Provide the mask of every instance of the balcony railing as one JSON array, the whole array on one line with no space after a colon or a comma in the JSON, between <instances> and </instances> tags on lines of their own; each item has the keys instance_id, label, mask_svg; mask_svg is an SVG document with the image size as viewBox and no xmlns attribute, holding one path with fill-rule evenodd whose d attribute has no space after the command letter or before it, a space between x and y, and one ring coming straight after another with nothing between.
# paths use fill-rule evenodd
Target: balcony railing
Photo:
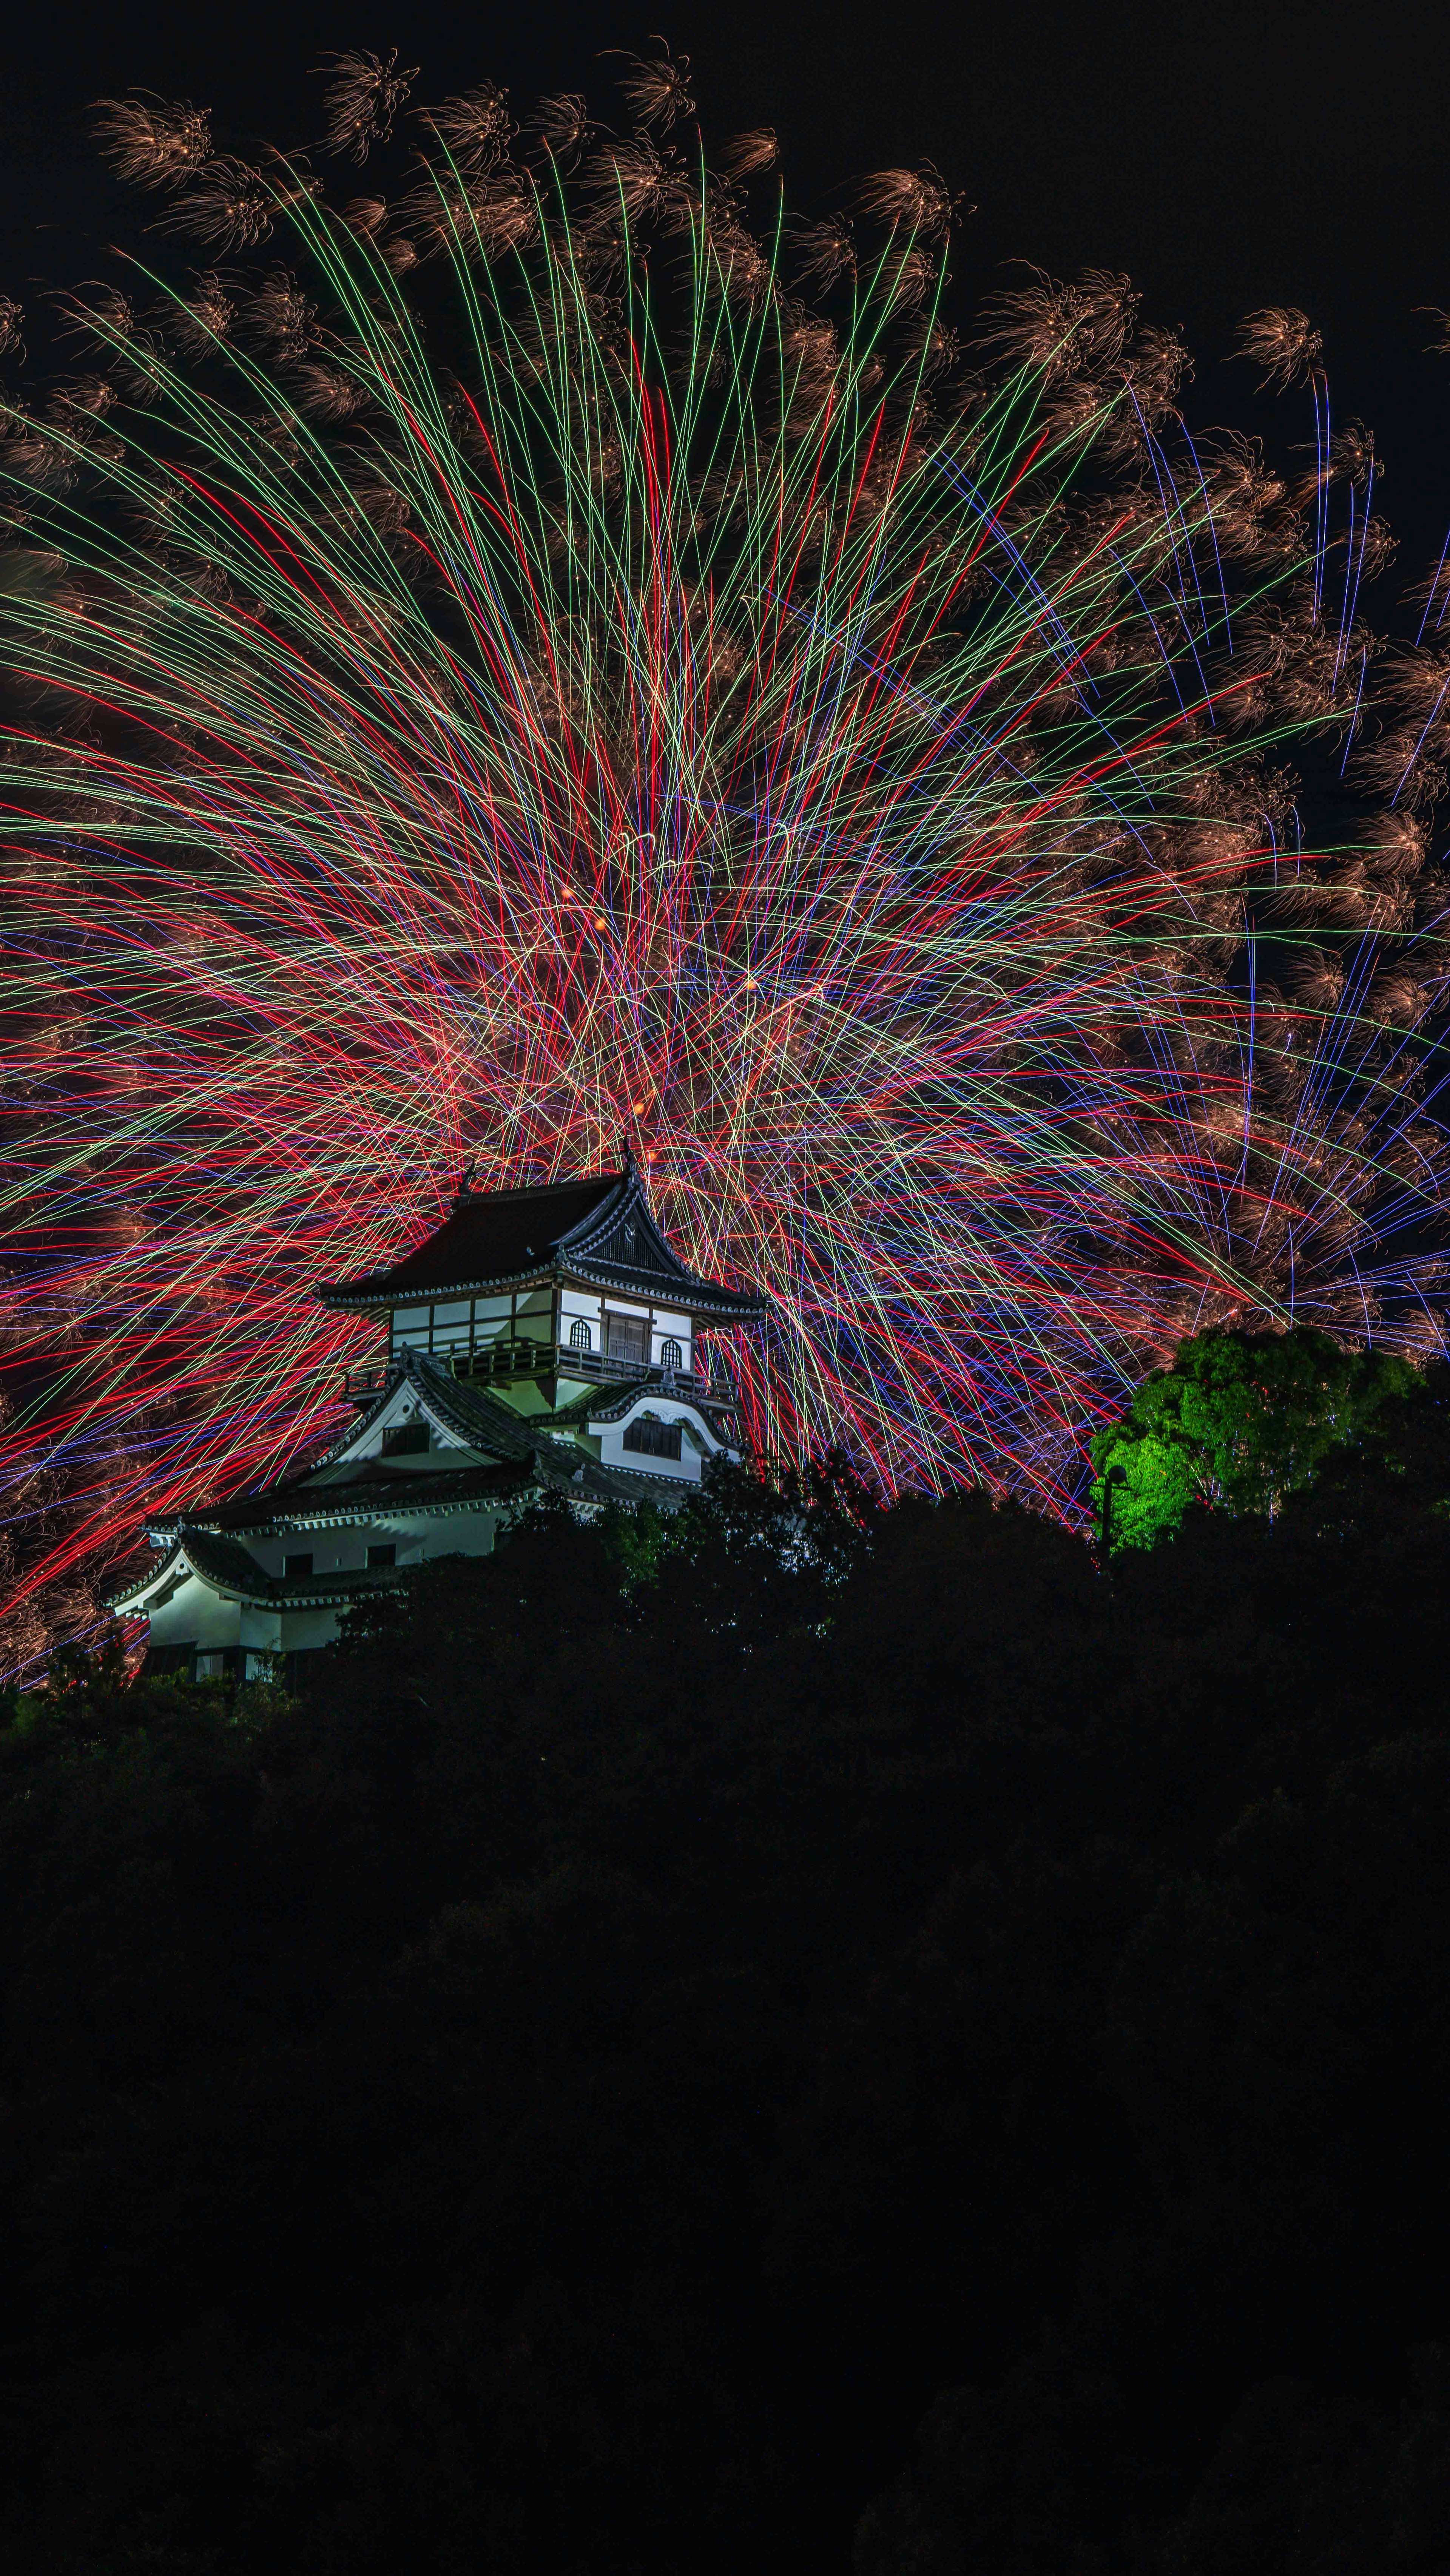
<instances>
[{"instance_id":1,"label":"balcony railing","mask_svg":"<svg viewBox=\"0 0 1450 2576\"><path fill-rule=\"evenodd\" d=\"M643 1359L523 1338L500 1340L457 1355L434 1353L434 1358L461 1381L486 1384L528 1378L562 1376L591 1382L623 1385L642 1382L659 1372ZM387 1373L385 1365L348 1371L343 1390L349 1400L360 1403L372 1401L383 1388ZM730 1391L721 1383L713 1383L707 1374L679 1368L674 1373L674 1385L685 1398L726 1400Z\"/></svg>"}]
</instances>

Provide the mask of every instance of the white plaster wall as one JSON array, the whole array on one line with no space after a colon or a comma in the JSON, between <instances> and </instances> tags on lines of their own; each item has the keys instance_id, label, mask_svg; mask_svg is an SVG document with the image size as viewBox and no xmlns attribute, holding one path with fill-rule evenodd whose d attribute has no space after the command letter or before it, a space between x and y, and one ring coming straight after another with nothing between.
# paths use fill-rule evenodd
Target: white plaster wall
<instances>
[{"instance_id":1,"label":"white plaster wall","mask_svg":"<svg viewBox=\"0 0 1450 2576\"><path fill-rule=\"evenodd\" d=\"M554 1302L552 1289L544 1287L519 1295L517 1301L515 1331L518 1339L548 1341L553 1339Z\"/></svg>"},{"instance_id":2,"label":"white plaster wall","mask_svg":"<svg viewBox=\"0 0 1450 2576\"><path fill-rule=\"evenodd\" d=\"M471 1336L472 1300L464 1299L437 1302L434 1307L432 1347L436 1357L468 1352Z\"/></svg>"},{"instance_id":3,"label":"white plaster wall","mask_svg":"<svg viewBox=\"0 0 1450 2576\"><path fill-rule=\"evenodd\" d=\"M390 1350L395 1353L404 1346L428 1348L431 1318L433 1349L441 1354L449 1350L467 1350L471 1335L475 1343L485 1343L511 1331L513 1299L512 1294L466 1299L443 1300L395 1309L390 1322Z\"/></svg>"},{"instance_id":4,"label":"white plaster wall","mask_svg":"<svg viewBox=\"0 0 1450 2576\"><path fill-rule=\"evenodd\" d=\"M454 1514L440 1520L422 1511L398 1510L339 1528L299 1529L284 1534L245 1540L249 1551L268 1574L282 1577L286 1555L312 1551L314 1575L366 1569L368 1544L393 1540L398 1546L400 1563L406 1547L415 1547L428 1556L451 1552L477 1554L489 1552L497 1516L492 1510Z\"/></svg>"},{"instance_id":5,"label":"white plaster wall","mask_svg":"<svg viewBox=\"0 0 1450 2576\"><path fill-rule=\"evenodd\" d=\"M702 1449L710 1455L709 1445L697 1419L687 1407L672 1404L653 1393L620 1422L599 1425L601 1463L671 1479L680 1483L699 1483L703 1465ZM678 1421L685 1427L680 1461L636 1452L624 1448L624 1431L642 1412L664 1422Z\"/></svg>"},{"instance_id":6,"label":"white plaster wall","mask_svg":"<svg viewBox=\"0 0 1450 2576\"><path fill-rule=\"evenodd\" d=\"M261 1605L245 1605L221 1595L202 1579L188 1573L167 1602L149 1616L149 1644L153 1649L191 1643L203 1652L240 1645L261 1651L285 1651L323 1644L338 1633L335 1606L280 1612ZM303 1532L255 1542L249 1548L266 1571L280 1573L283 1555L313 1547L315 1574L365 1568L368 1542L394 1542L399 1568L453 1554L477 1556L492 1552L499 1514L493 1510L458 1514L441 1521L420 1513L397 1512L355 1529L335 1533ZM324 1562L324 1550L336 1551Z\"/></svg>"},{"instance_id":7,"label":"white plaster wall","mask_svg":"<svg viewBox=\"0 0 1450 2576\"><path fill-rule=\"evenodd\" d=\"M656 1367L663 1365L663 1346L666 1341L673 1341L679 1344L683 1357L674 1365L688 1371L691 1366L692 1341L689 1317L668 1314L656 1309L654 1313L651 1340L651 1358Z\"/></svg>"},{"instance_id":8,"label":"white plaster wall","mask_svg":"<svg viewBox=\"0 0 1450 2576\"><path fill-rule=\"evenodd\" d=\"M588 1327L589 1339L587 1347L596 1355L603 1349L602 1298L598 1295L565 1287L561 1290L559 1339L567 1350L570 1344L572 1327L578 1319Z\"/></svg>"},{"instance_id":9,"label":"white plaster wall","mask_svg":"<svg viewBox=\"0 0 1450 2576\"><path fill-rule=\"evenodd\" d=\"M150 1616L149 1637L152 1647L192 1642L206 1650L236 1645L241 1641L241 1612L239 1602L220 1596L194 1575L188 1575L168 1602Z\"/></svg>"},{"instance_id":10,"label":"white plaster wall","mask_svg":"<svg viewBox=\"0 0 1450 2576\"><path fill-rule=\"evenodd\" d=\"M430 1473L428 1461L445 1451L452 1466L482 1454L470 1450L457 1434L435 1421L413 1389L405 1385L396 1389L381 1413L340 1450L331 1464L338 1466L347 1460L381 1455L385 1432L423 1419L430 1423L431 1443L429 1451L410 1456L401 1454L395 1462L399 1473Z\"/></svg>"},{"instance_id":11,"label":"white plaster wall","mask_svg":"<svg viewBox=\"0 0 1450 2576\"><path fill-rule=\"evenodd\" d=\"M280 1621L281 1646L284 1651L307 1650L326 1644L338 1635L338 1613L336 1607L323 1607L283 1615Z\"/></svg>"},{"instance_id":12,"label":"white plaster wall","mask_svg":"<svg viewBox=\"0 0 1450 2576\"><path fill-rule=\"evenodd\" d=\"M403 1512L378 1517L363 1534L364 1540L396 1542L400 1565L407 1551L416 1550L411 1561L418 1562L453 1553L476 1555L491 1552L498 1514L491 1512L461 1512L442 1519ZM357 1561L366 1563L365 1544Z\"/></svg>"},{"instance_id":13,"label":"white plaster wall","mask_svg":"<svg viewBox=\"0 0 1450 2576\"><path fill-rule=\"evenodd\" d=\"M392 1317L391 1346L395 1349L406 1345L427 1347L431 1311L428 1304L415 1307L395 1309Z\"/></svg>"},{"instance_id":14,"label":"white plaster wall","mask_svg":"<svg viewBox=\"0 0 1450 2576\"><path fill-rule=\"evenodd\" d=\"M453 1553L480 1555L492 1552L497 1524L496 1518L469 1515L433 1525L423 1551L429 1559Z\"/></svg>"}]
</instances>

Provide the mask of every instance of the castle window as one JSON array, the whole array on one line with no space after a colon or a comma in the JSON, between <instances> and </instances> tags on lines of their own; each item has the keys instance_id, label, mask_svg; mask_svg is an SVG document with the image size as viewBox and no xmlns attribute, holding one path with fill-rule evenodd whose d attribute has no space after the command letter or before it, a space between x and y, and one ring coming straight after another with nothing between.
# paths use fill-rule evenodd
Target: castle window
<instances>
[{"instance_id":1,"label":"castle window","mask_svg":"<svg viewBox=\"0 0 1450 2576\"><path fill-rule=\"evenodd\" d=\"M223 1677L227 1661L224 1651L198 1652L195 1659L195 1677L199 1680Z\"/></svg>"},{"instance_id":2,"label":"castle window","mask_svg":"<svg viewBox=\"0 0 1450 2576\"><path fill-rule=\"evenodd\" d=\"M634 1453L680 1460L682 1453L682 1432L679 1422L669 1423L645 1417L637 1417L624 1429L623 1449Z\"/></svg>"},{"instance_id":3,"label":"castle window","mask_svg":"<svg viewBox=\"0 0 1450 2576\"><path fill-rule=\"evenodd\" d=\"M660 1354L660 1364L664 1369L679 1370L684 1366L684 1354L682 1344L674 1338L667 1338L662 1342Z\"/></svg>"},{"instance_id":4,"label":"castle window","mask_svg":"<svg viewBox=\"0 0 1450 2576\"><path fill-rule=\"evenodd\" d=\"M370 1543L367 1548L367 1565L370 1570L393 1567L396 1562L396 1541L395 1542Z\"/></svg>"},{"instance_id":5,"label":"castle window","mask_svg":"<svg viewBox=\"0 0 1450 2576\"><path fill-rule=\"evenodd\" d=\"M607 1348L610 1356L618 1356L641 1361L647 1358L648 1325L645 1318L610 1313L606 1318Z\"/></svg>"},{"instance_id":6,"label":"castle window","mask_svg":"<svg viewBox=\"0 0 1450 2576\"><path fill-rule=\"evenodd\" d=\"M284 1556L284 1575L290 1579L311 1576L314 1568L314 1551L289 1553Z\"/></svg>"},{"instance_id":7,"label":"castle window","mask_svg":"<svg viewBox=\"0 0 1450 2576\"><path fill-rule=\"evenodd\" d=\"M385 1430L382 1437L382 1454L386 1456L423 1454L430 1449L430 1426L425 1420L396 1425Z\"/></svg>"},{"instance_id":8,"label":"castle window","mask_svg":"<svg viewBox=\"0 0 1450 2576\"><path fill-rule=\"evenodd\" d=\"M592 1335L589 1323L581 1317L574 1319L570 1327L569 1340L570 1347L576 1350L592 1350Z\"/></svg>"}]
</instances>

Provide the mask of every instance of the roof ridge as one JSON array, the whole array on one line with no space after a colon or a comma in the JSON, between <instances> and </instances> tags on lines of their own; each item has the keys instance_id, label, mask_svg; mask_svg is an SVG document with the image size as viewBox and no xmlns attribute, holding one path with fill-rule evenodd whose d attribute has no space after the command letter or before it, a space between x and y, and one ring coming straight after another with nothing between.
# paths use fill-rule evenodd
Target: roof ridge
<instances>
[{"instance_id":1,"label":"roof ridge","mask_svg":"<svg viewBox=\"0 0 1450 2576\"><path fill-rule=\"evenodd\" d=\"M581 1174L545 1183L530 1183L516 1188L481 1190L470 1188L455 1202L455 1206L486 1200L500 1202L556 1194L570 1189L617 1184L630 1176L622 1170L614 1173Z\"/></svg>"},{"instance_id":2,"label":"roof ridge","mask_svg":"<svg viewBox=\"0 0 1450 2576\"><path fill-rule=\"evenodd\" d=\"M437 1390L440 1409L451 1416L451 1428L462 1431L481 1426L487 1433L503 1435L505 1457L519 1458L526 1454L530 1444L525 1435L525 1417L519 1416L484 1389L453 1376L433 1355L407 1350L405 1362L406 1372L427 1387L432 1384Z\"/></svg>"},{"instance_id":3,"label":"roof ridge","mask_svg":"<svg viewBox=\"0 0 1450 2576\"><path fill-rule=\"evenodd\" d=\"M586 1250L593 1235L617 1222L632 1199L637 1200L643 1198L638 1172L631 1170L618 1176L624 1193L621 1199L606 1198L579 1220L575 1227L556 1241L555 1250Z\"/></svg>"},{"instance_id":4,"label":"roof ridge","mask_svg":"<svg viewBox=\"0 0 1450 2576\"><path fill-rule=\"evenodd\" d=\"M437 1511L458 1507L512 1475L520 1461L500 1459L431 1473L358 1478L306 1491L293 1486L260 1489L215 1507L209 1518L205 1507L194 1508L194 1516L154 1519L150 1528L168 1534L191 1528L226 1538L234 1533L261 1531L281 1523L357 1519L375 1511L401 1509Z\"/></svg>"}]
</instances>

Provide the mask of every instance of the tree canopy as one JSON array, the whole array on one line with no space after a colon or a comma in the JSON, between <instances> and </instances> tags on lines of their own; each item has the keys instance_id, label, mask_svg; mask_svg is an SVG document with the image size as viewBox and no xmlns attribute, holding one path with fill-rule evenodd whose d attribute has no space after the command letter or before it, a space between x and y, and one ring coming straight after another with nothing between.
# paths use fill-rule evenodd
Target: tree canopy
<instances>
[{"instance_id":1,"label":"tree canopy","mask_svg":"<svg viewBox=\"0 0 1450 2576\"><path fill-rule=\"evenodd\" d=\"M1239 1515L1274 1516L1290 1495L1308 1489L1330 1452L1358 1448L1388 1407L1403 1408L1418 1396L1423 1382L1409 1363L1387 1352L1345 1349L1319 1330L1299 1326L1280 1334L1211 1329L1184 1342L1169 1366L1151 1375L1137 1391L1125 1417L1096 1435L1091 1444L1094 1509L1112 1547L1146 1547L1178 1528L1194 1504Z\"/></svg>"}]
</instances>

